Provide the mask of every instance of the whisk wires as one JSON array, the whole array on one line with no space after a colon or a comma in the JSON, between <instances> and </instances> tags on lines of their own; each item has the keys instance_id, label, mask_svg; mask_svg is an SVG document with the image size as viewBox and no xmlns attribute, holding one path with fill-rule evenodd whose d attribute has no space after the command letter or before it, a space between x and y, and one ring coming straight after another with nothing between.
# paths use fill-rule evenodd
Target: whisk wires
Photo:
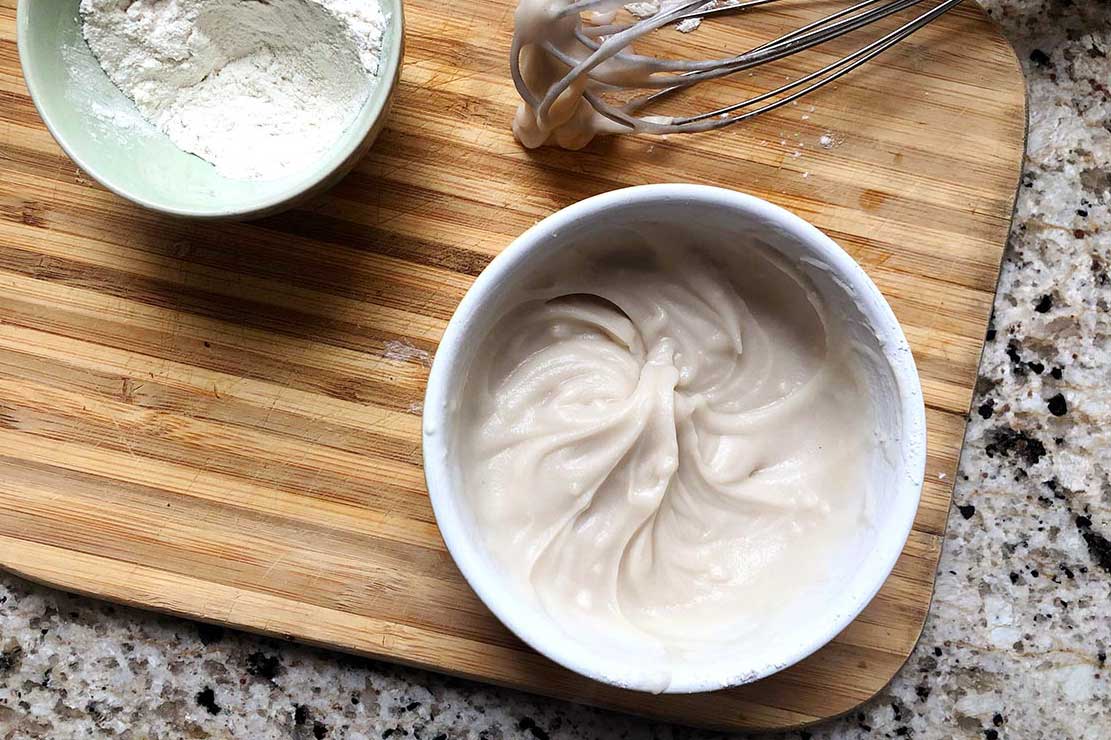
<instances>
[{"instance_id":1,"label":"whisk wires","mask_svg":"<svg viewBox=\"0 0 1111 740\"><path fill-rule=\"evenodd\" d=\"M777 61L857 31L930 0L863 0L742 53L718 59L693 61L671 60L633 54L627 48L641 37L664 26L678 22L747 12L761 6L790 0L748 0L721 5L709 0L692 0L635 23L576 28L576 38L585 54L580 57L550 43L543 45L546 52L569 68L568 73L539 100L526 88L518 68L519 47L513 50L513 76L523 97L543 120L558 97L584 77L588 80L582 97L601 115L632 130L647 133L690 133L722 128L787 105L827 85L872 60L960 4L963 0L944 0L877 39L803 77L736 103L693 115L667 118L637 115L648 106L662 98L707 80L717 79ZM607 91L624 89L624 85L606 77L604 64L610 60L639 65L649 73L635 87L655 91L615 105L601 97ZM563 8L561 16L577 15L607 4L605 0L580 0Z\"/></svg>"}]
</instances>

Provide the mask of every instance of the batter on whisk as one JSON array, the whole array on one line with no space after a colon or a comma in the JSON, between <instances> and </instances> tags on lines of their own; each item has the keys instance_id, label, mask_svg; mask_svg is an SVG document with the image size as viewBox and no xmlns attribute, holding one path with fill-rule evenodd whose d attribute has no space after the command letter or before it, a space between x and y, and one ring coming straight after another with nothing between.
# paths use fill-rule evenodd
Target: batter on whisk
<instances>
[{"instance_id":1,"label":"batter on whisk","mask_svg":"<svg viewBox=\"0 0 1111 740\"><path fill-rule=\"evenodd\" d=\"M515 17L514 58L514 76L524 99L518 107L513 124L514 135L525 147L534 148L548 144L576 150L586 146L597 133L618 133L629 128L599 114L583 97L588 81L585 76L577 78L545 107L545 98L567 74L569 66L548 51L548 47L558 49L569 58L586 58L592 51L577 38L578 14L565 12L571 5L570 0L520 0ZM616 66L612 60L603 65Z\"/></svg>"}]
</instances>

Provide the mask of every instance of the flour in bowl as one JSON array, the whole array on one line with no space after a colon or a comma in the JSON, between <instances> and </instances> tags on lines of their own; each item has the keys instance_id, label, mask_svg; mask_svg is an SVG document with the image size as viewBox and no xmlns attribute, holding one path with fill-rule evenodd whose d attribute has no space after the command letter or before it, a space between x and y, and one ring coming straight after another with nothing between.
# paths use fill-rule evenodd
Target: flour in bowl
<instances>
[{"instance_id":1,"label":"flour in bowl","mask_svg":"<svg viewBox=\"0 0 1111 740\"><path fill-rule=\"evenodd\" d=\"M139 111L183 150L205 159L226 177L247 180L272 179L312 166L355 120L377 82L386 17L376 0L84 0L80 5L85 40L112 82L134 101Z\"/></svg>"}]
</instances>

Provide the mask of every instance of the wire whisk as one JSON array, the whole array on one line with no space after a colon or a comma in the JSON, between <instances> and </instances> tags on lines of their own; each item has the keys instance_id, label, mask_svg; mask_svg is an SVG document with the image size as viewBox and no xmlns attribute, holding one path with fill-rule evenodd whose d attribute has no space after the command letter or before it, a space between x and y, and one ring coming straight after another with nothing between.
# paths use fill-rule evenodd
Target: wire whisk
<instances>
[{"instance_id":1,"label":"wire whisk","mask_svg":"<svg viewBox=\"0 0 1111 740\"><path fill-rule=\"evenodd\" d=\"M718 59L691 61L638 55L629 48L635 41L662 27L692 19L705 20L791 0L696 0L679 3L641 20L623 24L614 22L619 3L612 0L580 0L560 3L549 0L522 0L517 13L517 27L511 54L511 75L524 103L515 126L519 138L529 146L538 145L562 128L592 129L586 141L596 132L631 132L655 134L695 133L726 127L787 105L860 67L960 4L960 0L863 0L742 53ZM644 115L645 109L660 99L708 80L718 79L789 57L859 30L915 6L931 6L893 30L813 72L768 91L716 109L679 117ZM612 102L605 97L624 90L640 93L624 102ZM583 135L564 137L563 145L581 143ZM583 22L588 13L594 22Z\"/></svg>"}]
</instances>

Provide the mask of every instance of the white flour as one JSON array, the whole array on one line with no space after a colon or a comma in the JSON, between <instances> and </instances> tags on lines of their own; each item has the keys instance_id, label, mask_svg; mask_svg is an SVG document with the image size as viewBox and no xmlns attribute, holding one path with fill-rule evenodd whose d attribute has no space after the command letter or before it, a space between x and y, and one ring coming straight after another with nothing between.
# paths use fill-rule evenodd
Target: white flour
<instances>
[{"instance_id":1,"label":"white flour","mask_svg":"<svg viewBox=\"0 0 1111 740\"><path fill-rule=\"evenodd\" d=\"M629 13L639 19L646 19L661 13L669 12L682 5L686 4L688 0L647 0L649 1L628 3L623 6ZM675 25L676 30L682 33L688 33L698 29L701 25L703 19L697 17L684 19ZM739 0L726 0L721 4L715 0L701 7L700 10L709 10L720 6L738 5Z\"/></svg>"},{"instance_id":2,"label":"white flour","mask_svg":"<svg viewBox=\"0 0 1111 740\"><path fill-rule=\"evenodd\" d=\"M312 165L352 123L376 83L386 19L377 0L82 0L83 35L111 81L135 102L140 112L181 148L211 162L222 175L237 179L271 179Z\"/></svg>"}]
</instances>

